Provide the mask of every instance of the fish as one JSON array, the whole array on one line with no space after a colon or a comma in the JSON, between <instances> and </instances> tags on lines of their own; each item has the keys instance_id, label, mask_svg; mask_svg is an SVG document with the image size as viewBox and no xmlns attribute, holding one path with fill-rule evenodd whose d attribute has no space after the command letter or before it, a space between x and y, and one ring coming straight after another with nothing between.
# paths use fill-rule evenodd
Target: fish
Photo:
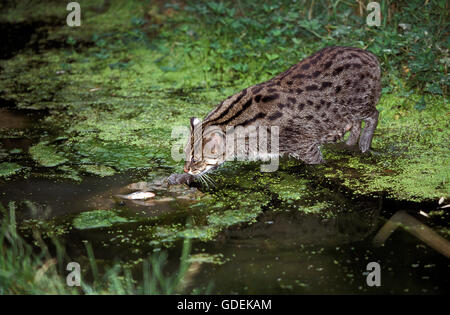
<instances>
[{"instance_id":1,"label":"fish","mask_svg":"<svg viewBox=\"0 0 450 315\"><path fill-rule=\"evenodd\" d=\"M134 192L127 195L118 195L116 196L124 199L135 200L142 200L149 199L155 197L155 193L151 192L139 191L135 192Z\"/></svg>"}]
</instances>

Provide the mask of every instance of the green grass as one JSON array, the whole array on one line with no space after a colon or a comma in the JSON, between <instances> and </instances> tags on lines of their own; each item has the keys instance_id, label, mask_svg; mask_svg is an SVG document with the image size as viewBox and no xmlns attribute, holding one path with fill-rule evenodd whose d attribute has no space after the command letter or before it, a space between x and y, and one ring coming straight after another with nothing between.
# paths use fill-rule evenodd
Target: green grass
<instances>
[{"instance_id":1,"label":"green grass","mask_svg":"<svg viewBox=\"0 0 450 315\"><path fill-rule=\"evenodd\" d=\"M180 18L174 21L169 19L160 37L173 43L175 41L182 43L186 54L191 58L202 60L206 79L217 72L225 80L241 80L252 84L270 77L324 46L345 45L358 47L370 50L379 57L382 65L384 85L389 91L406 88L400 85L399 79L405 81L407 89L416 88L426 92L441 94L448 89L449 80L447 74L448 62L448 36L445 36L445 30L448 26L448 3L444 1L429 1L425 7L422 1L381 1L383 20L383 25L379 27L369 27L365 24L366 12L360 7L358 2L336 1L220 1L188 1L186 6L179 6ZM401 28L406 23L406 29Z\"/></svg>"},{"instance_id":2,"label":"green grass","mask_svg":"<svg viewBox=\"0 0 450 315\"><path fill-rule=\"evenodd\" d=\"M141 259L142 271L142 277L139 281L133 276L130 268L126 268L124 264L120 262L104 267L100 270L90 244L86 242L86 262L90 267L82 266L81 287L69 287L66 283L66 276L70 273L64 268L70 260L63 248L56 239L52 240L56 250L56 254L50 254L48 244L44 243L39 233L35 231L33 245L24 240L18 233L14 203L9 203L8 211L0 205L0 211L2 215L2 223L0 227L0 294L149 294L169 294L182 293L184 279L187 274L189 264L190 242L186 240L183 246L178 270L171 274L164 273L164 268L167 262L167 254L163 252L153 254L147 259Z\"/></svg>"}]
</instances>

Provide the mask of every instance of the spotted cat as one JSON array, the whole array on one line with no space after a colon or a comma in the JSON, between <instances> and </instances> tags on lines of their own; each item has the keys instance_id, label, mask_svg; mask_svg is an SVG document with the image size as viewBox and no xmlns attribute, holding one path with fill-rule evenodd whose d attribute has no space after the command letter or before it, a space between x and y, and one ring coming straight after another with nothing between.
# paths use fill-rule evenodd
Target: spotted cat
<instances>
[{"instance_id":1,"label":"spotted cat","mask_svg":"<svg viewBox=\"0 0 450 315\"><path fill-rule=\"evenodd\" d=\"M345 144L352 146L358 144L363 153L369 150L378 119L379 114L375 106L379 99L381 91L380 66L376 56L369 52L358 48L346 47L327 47L306 58L286 71L265 82L246 88L223 101L201 121L197 118L191 118L191 136L185 151L186 157L185 172L192 175L202 174L224 162L226 158L222 153L214 157L214 152L222 152L226 144L225 134L227 126L279 126L279 153L292 155L308 164L324 163L320 149L321 144L339 141L346 132L351 132ZM208 149L211 154L204 156L204 149L195 150L198 146ZM218 132L203 132L213 125ZM362 121L366 123L361 134ZM200 134L196 134L196 130L202 130Z\"/></svg>"}]
</instances>

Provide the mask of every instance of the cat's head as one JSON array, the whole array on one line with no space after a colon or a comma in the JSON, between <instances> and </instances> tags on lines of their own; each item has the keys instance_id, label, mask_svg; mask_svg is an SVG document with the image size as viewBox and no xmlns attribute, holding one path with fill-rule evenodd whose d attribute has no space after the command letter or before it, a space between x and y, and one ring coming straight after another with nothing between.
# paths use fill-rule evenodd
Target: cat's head
<instances>
[{"instance_id":1,"label":"cat's head","mask_svg":"<svg viewBox=\"0 0 450 315\"><path fill-rule=\"evenodd\" d=\"M190 128L190 136L187 144L185 148L186 162L184 167L184 171L192 175L200 175L205 173L224 162L225 160L225 136L221 128L217 126L208 126L204 130L200 119L194 117L190 119L191 130Z\"/></svg>"}]
</instances>

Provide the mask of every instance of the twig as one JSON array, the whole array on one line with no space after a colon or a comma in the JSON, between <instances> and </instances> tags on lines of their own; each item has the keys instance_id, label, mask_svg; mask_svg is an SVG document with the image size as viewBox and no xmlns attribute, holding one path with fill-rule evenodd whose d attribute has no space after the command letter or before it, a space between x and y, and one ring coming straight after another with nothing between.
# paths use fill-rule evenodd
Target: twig
<instances>
[{"instance_id":1,"label":"twig","mask_svg":"<svg viewBox=\"0 0 450 315\"><path fill-rule=\"evenodd\" d=\"M434 249L448 258L450 258L450 243L427 226L404 211L398 211L392 216L386 224L382 227L373 240L374 245L378 246L382 245L399 226L403 226L405 230L415 236Z\"/></svg>"}]
</instances>

